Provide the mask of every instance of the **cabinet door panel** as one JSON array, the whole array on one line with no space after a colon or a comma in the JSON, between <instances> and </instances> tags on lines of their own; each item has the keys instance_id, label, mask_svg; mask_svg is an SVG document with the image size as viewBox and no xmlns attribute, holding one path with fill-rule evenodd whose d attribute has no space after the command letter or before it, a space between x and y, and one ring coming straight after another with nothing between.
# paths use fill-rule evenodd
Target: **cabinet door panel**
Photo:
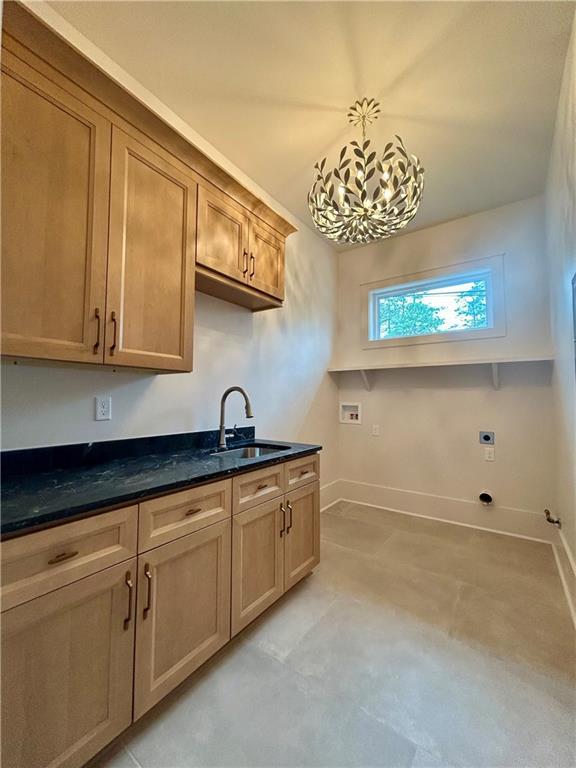
<instances>
[{"instance_id":1,"label":"cabinet door panel","mask_svg":"<svg viewBox=\"0 0 576 768\"><path fill-rule=\"evenodd\" d=\"M124 629L129 603L127 574L136 579L134 559L93 575L5 612L2 616L2 764L4 768L78 768L130 724L132 711L134 624L131 620Z\"/></svg>"},{"instance_id":2,"label":"cabinet door panel","mask_svg":"<svg viewBox=\"0 0 576 768\"><path fill-rule=\"evenodd\" d=\"M111 123L6 52L7 63L14 68L2 73L2 190L2 320L3 354L68 361L102 362L107 248L110 143Z\"/></svg>"},{"instance_id":3,"label":"cabinet door panel","mask_svg":"<svg viewBox=\"0 0 576 768\"><path fill-rule=\"evenodd\" d=\"M217 272L242 282L246 282L248 269L248 244L249 218L239 207L234 205L221 193L200 186L198 196L198 241L197 262Z\"/></svg>"},{"instance_id":4,"label":"cabinet door panel","mask_svg":"<svg viewBox=\"0 0 576 768\"><path fill-rule=\"evenodd\" d=\"M320 562L320 519L319 482L314 482L287 494L286 501L288 522L285 540L285 589L288 589L309 573Z\"/></svg>"},{"instance_id":5,"label":"cabinet door panel","mask_svg":"<svg viewBox=\"0 0 576 768\"><path fill-rule=\"evenodd\" d=\"M139 557L137 633L134 715L137 719L210 657L230 639L230 559L231 527L228 519L150 551Z\"/></svg>"},{"instance_id":6,"label":"cabinet door panel","mask_svg":"<svg viewBox=\"0 0 576 768\"><path fill-rule=\"evenodd\" d=\"M284 241L270 229L252 220L250 228L250 256L249 285L263 292L284 300Z\"/></svg>"},{"instance_id":7,"label":"cabinet door panel","mask_svg":"<svg viewBox=\"0 0 576 768\"><path fill-rule=\"evenodd\" d=\"M157 154L114 126L112 145L109 259L106 337L106 363L169 370L188 371L192 369L196 191L196 182L179 167L176 159L171 164L159 146Z\"/></svg>"},{"instance_id":8,"label":"cabinet door panel","mask_svg":"<svg viewBox=\"0 0 576 768\"><path fill-rule=\"evenodd\" d=\"M232 636L236 634L279 598L283 593L284 554L282 498L259 505L233 516L232 576Z\"/></svg>"}]
</instances>

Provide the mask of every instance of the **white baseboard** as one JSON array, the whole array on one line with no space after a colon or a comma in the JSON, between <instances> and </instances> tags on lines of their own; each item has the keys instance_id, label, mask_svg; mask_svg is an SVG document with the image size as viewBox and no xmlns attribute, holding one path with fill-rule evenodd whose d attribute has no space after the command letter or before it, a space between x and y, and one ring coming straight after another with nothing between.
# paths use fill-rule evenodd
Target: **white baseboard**
<instances>
[{"instance_id":1,"label":"white baseboard","mask_svg":"<svg viewBox=\"0 0 576 768\"><path fill-rule=\"evenodd\" d=\"M573 622L576 629L576 563L570 548L566 540L564 533L560 529L559 534L560 543L553 546L556 562Z\"/></svg>"},{"instance_id":2,"label":"white baseboard","mask_svg":"<svg viewBox=\"0 0 576 768\"><path fill-rule=\"evenodd\" d=\"M320 487L320 503L321 511L325 511L336 503L341 500L338 491L340 480L336 480Z\"/></svg>"},{"instance_id":3,"label":"white baseboard","mask_svg":"<svg viewBox=\"0 0 576 768\"><path fill-rule=\"evenodd\" d=\"M321 490L321 507L326 509L341 500L393 511L496 532L555 544L559 544L558 531L548 524L542 514L532 511L494 505L489 507L483 506L480 502L401 489L356 481L341 479L330 483Z\"/></svg>"}]
</instances>

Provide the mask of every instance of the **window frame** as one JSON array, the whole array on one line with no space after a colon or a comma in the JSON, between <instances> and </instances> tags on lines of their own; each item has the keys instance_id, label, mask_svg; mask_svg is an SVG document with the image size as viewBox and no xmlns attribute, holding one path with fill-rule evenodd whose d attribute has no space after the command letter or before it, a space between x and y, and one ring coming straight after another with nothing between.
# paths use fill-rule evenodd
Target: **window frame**
<instances>
[{"instance_id":1,"label":"window frame","mask_svg":"<svg viewBox=\"0 0 576 768\"><path fill-rule=\"evenodd\" d=\"M369 349L461 341L499 337L506 336L506 324L504 290L504 253L494 256L399 276L363 284L362 317L363 349ZM428 285L432 288L435 283L443 281L448 284L453 280L455 284L471 281L481 277L487 278L487 308L490 326L485 328L452 330L420 335L396 337L371 340L370 335L375 326L375 308L377 304L376 295L383 294L400 295L411 292L414 288Z\"/></svg>"}]
</instances>

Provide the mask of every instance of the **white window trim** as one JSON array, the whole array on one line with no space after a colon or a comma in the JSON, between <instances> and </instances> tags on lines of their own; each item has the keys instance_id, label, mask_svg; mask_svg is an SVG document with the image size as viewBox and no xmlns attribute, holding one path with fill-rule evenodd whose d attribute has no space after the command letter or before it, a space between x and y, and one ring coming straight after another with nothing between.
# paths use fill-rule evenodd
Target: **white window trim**
<instances>
[{"instance_id":1,"label":"white window trim","mask_svg":"<svg viewBox=\"0 0 576 768\"><path fill-rule=\"evenodd\" d=\"M486 258L454 264L447 266L362 284L362 327L363 349L373 349L446 342L465 341L506 336L506 324L504 278L504 253ZM408 290L416 283L438 280L442 278L459 278L483 272L490 272L488 305L492 323L490 328L456 330L424 335L374 340L370 340L369 336L371 324L371 294L379 290L383 291L387 289Z\"/></svg>"}]
</instances>

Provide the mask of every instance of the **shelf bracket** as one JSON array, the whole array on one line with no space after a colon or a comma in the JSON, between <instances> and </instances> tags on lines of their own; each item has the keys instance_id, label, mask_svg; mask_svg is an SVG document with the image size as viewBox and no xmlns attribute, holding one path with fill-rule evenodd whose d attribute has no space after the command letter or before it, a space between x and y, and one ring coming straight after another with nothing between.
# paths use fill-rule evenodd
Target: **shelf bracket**
<instances>
[{"instance_id":1,"label":"shelf bracket","mask_svg":"<svg viewBox=\"0 0 576 768\"><path fill-rule=\"evenodd\" d=\"M499 390L501 385L500 372L498 363L491 363L492 382L494 390Z\"/></svg>"},{"instance_id":2,"label":"shelf bracket","mask_svg":"<svg viewBox=\"0 0 576 768\"><path fill-rule=\"evenodd\" d=\"M360 369L359 373L360 372L364 386L365 390L367 391L371 391L372 387L372 382L369 373L365 370Z\"/></svg>"}]
</instances>

